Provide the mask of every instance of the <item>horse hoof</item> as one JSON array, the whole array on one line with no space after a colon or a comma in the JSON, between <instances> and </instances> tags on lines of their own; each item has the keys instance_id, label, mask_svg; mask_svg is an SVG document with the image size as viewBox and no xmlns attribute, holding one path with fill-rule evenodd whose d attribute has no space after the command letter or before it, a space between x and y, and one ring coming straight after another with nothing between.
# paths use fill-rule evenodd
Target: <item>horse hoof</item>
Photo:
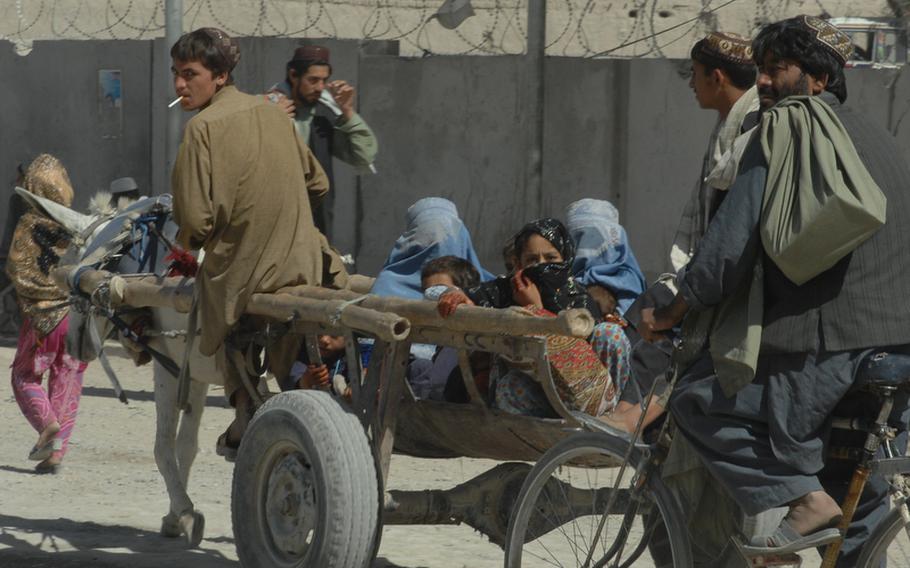
<instances>
[{"instance_id":1,"label":"horse hoof","mask_svg":"<svg viewBox=\"0 0 910 568\"><path fill-rule=\"evenodd\" d=\"M192 511L180 515L179 524L181 532L185 538L188 547L193 548L198 547L203 538L205 522L204 515L198 511Z\"/></svg>"},{"instance_id":2,"label":"horse hoof","mask_svg":"<svg viewBox=\"0 0 910 568\"><path fill-rule=\"evenodd\" d=\"M172 513L168 513L166 516L162 517L161 529L160 530L160 535L167 538L176 538L181 536L181 529L178 516Z\"/></svg>"}]
</instances>

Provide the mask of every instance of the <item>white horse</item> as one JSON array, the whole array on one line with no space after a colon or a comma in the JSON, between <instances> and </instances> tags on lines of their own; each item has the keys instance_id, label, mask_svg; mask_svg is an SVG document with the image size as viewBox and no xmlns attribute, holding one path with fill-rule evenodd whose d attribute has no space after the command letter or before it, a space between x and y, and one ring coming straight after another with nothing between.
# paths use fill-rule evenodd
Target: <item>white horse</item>
<instances>
[{"instance_id":1,"label":"white horse","mask_svg":"<svg viewBox=\"0 0 910 568\"><path fill-rule=\"evenodd\" d=\"M93 266L100 264L107 270L127 274L143 272L165 273L168 267L165 259L178 229L169 214L171 202L169 195L141 199L120 210L96 211L94 215L85 215L17 188L17 192L27 201L59 222L73 235L73 247L60 264L86 263ZM196 546L203 540L204 516L195 507L186 490L191 468L198 450L198 433L209 384L222 384L222 379L215 367L214 358L204 356L194 347L189 356L189 393L186 410L178 410L178 381L161 363L154 361L154 391L157 420L154 453L157 466L164 480L169 498L169 511L162 519L161 534L167 537L184 536L190 546ZM147 345L181 366L186 348L186 335L162 334L171 331L186 332L189 317L171 309L151 308L153 333L148 337ZM154 230L149 231L149 217L153 214L162 215ZM86 344L88 336L70 337L67 343ZM71 335L86 331L85 326L70 324ZM110 330L109 322L96 319L94 323L101 329ZM73 323L80 318L74 312ZM90 347L87 358L92 358Z\"/></svg>"}]
</instances>

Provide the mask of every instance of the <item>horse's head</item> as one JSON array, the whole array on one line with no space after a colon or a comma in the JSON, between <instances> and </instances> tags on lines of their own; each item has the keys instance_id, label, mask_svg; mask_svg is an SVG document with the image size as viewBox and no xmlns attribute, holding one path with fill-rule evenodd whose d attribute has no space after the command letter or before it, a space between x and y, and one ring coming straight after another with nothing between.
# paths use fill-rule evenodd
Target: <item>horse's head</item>
<instances>
[{"instance_id":1,"label":"horse's head","mask_svg":"<svg viewBox=\"0 0 910 568\"><path fill-rule=\"evenodd\" d=\"M17 187L16 192L36 210L56 221L69 233L71 246L60 262L60 266L98 268L122 273L157 272L163 269L170 244L176 233L176 227L170 219L171 195L144 197L124 208L86 215ZM70 354L85 361L94 359L100 347L100 343L110 330L109 322L99 315L87 318L87 308L73 312L68 341ZM73 281L79 270L71 270L67 278L71 287L75 289ZM136 314L124 317L132 319Z\"/></svg>"}]
</instances>

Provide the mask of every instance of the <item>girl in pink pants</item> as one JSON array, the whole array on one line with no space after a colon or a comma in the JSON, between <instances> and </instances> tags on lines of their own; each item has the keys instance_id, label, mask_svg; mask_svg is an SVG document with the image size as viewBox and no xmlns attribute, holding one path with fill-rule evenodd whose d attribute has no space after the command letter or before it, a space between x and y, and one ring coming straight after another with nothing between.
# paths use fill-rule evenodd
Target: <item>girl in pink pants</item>
<instances>
[{"instance_id":1,"label":"girl in pink pants","mask_svg":"<svg viewBox=\"0 0 910 568\"><path fill-rule=\"evenodd\" d=\"M35 467L38 473L55 473L67 448L79 402L85 365L66 354L65 343L69 319L68 295L56 286L50 273L69 246L70 235L63 227L37 209L30 208L17 222L5 269L16 290L18 304L24 320L12 369L12 386L19 408L40 435L28 458L41 462ZM43 153L35 159L24 173L23 186L29 193L67 207L73 202L73 190L67 172L58 159ZM41 385L43 377L47 379L47 391Z\"/></svg>"},{"instance_id":2,"label":"girl in pink pants","mask_svg":"<svg viewBox=\"0 0 910 568\"><path fill-rule=\"evenodd\" d=\"M65 349L65 339L70 317L66 316L47 337L40 340L32 327L30 320L26 319L21 330L16 355L12 365L12 386L16 401L28 421L39 434L39 440L33 455L44 460L50 470L59 465L68 448L68 444L74 425L81 393L83 376L86 364L69 356ZM47 391L42 385L42 377L47 377ZM41 450L50 443L54 451Z\"/></svg>"}]
</instances>

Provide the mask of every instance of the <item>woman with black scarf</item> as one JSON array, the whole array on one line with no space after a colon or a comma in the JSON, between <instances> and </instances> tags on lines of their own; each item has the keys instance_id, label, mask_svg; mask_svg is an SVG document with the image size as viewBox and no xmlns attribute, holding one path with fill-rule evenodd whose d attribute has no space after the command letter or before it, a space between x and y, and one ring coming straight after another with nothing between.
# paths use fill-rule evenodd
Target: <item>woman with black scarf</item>
<instances>
[{"instance_id":1,"label":"woman with black scarf","mask_svg":"<svg viewBox=\"0 0 910 568\"><path fill-rule=\"evenodd\" d=\"M460 304L472 304L490 308L524 307L536 315L553 316L566 308L587 308L600 323L602 315L595 300L573 279L571 271L575 253L574 243L564 225L554 218L543 218L527 224L514 237L515 273L465 290L453 290L443 295L439 302L439 311L444 316L450 315ZM615 368L617 359L628 360L627 341L618 324L613 322L602 322L594 329L597 336L617 337L617 342L600 342L604 347L596 354L589 343L548 336L548 352L556 386L564 403L570 408L598 415L614 410L623 385L615 384L609 369ZM540 385L524 372L510 367L507 361L498 358L490 374L490 402L494 407L511 413L552 418L555 413Z\"/></svg>"}]
</instances>

